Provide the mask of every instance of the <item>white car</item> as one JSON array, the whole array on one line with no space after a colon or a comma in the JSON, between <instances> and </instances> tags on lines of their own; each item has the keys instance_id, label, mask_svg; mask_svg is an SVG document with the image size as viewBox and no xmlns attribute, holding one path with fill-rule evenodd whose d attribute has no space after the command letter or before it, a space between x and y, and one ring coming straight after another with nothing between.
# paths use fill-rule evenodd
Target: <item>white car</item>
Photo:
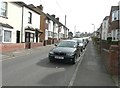
<instances>
[{"instance_id":1,"label":"white car","mask_svg":"<svg viewBox=\"0 0 120 88\"><path fill-rule=\"evenodd\" d=\"M84 43L82 38L73 38L73 40L77 40L77 41L79 44L81 52L83 51L84 48L85 50L85 43Z\"/></svg>"}]
</instances>

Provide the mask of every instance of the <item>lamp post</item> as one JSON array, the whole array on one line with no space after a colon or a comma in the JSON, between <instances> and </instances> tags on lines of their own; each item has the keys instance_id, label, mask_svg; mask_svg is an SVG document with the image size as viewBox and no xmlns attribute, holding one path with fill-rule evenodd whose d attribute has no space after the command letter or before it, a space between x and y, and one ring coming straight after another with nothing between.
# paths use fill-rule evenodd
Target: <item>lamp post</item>
<instances>
[{"instance_id":1,"label":"lamp post","mask_svg":"<svg viewBox=\"0 0 120 88\"><path fill-rule=\"evenodd\" d=\"M94 26L93 36L95 36L95 24L91 24Z\"/></svg>"},{"instance_id":2,"label":"lamp post","mask_svg":"<svg viewBox=\"0 0 120 88\"><path fill-rule=\"evenodd\" d=\"M95 35L95 24L91 24L94 26L93 37L93 44L95 44L95 39L94 41Z\"/></svg>"},{"instance_id":3,"label":"lamp post","mask_svg":"<svg viewBox=\"0 0 120 88\"><path fill-rule=\"evenodd\" d=\"M94 26L94 33L95 31L95 24L91 24Z\"/></svg>"}]
</instances>

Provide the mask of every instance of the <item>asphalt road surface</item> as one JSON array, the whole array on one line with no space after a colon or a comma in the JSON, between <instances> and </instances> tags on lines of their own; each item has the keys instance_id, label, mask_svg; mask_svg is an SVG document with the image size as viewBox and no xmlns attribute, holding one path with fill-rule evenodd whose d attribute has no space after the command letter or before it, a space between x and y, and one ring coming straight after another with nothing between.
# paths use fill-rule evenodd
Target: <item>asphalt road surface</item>
<instances>
[{"instance_id":1,"label":"asphalt road surface","mask_svg":"<svg viewBox=\"0 0 120 88\"><path fill-rule=\"evenodd\" d=\"M53 62L55 63L49 62L48 58L48 54L49 50L53 48L55 46L48 46L34 49L27 53L27 55L24 55L12 58L12 57L7 60L7 59L2 61L2 85L5 86L69 86L67 87L72 86L113 86L115 85L113 81L103 65L102 61L100 60L100 56L96 56L96 52L91 42L90 42L87 47L78 59L76 64L74 65L63 63Z\"/></svg>"}]
</instances>

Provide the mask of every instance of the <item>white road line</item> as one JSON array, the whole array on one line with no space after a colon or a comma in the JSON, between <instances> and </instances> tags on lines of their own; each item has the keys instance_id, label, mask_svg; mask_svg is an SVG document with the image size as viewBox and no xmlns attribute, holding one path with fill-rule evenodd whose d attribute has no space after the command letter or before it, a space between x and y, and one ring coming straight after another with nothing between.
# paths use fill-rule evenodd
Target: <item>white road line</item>
<instances>
[{"instance_id":1,"label":"white road line","mask_svg":"<svg viewBox=\"0 0 120 88\"><path fill-rule=\"evenodd\" d=\"M69 83L68 88L71 88L69 87L73 86L73 84L75 80L79 67L81 63L86 50L85 48L85 50L81 56L77 66L71 80Z\"/></svg>"}]
</instances>

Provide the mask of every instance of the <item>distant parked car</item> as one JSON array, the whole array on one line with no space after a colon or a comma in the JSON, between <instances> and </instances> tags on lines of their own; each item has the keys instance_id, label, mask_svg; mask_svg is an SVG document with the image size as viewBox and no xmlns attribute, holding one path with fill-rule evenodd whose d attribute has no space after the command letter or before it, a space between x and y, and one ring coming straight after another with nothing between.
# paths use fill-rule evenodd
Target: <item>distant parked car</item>
<instances>
[{"instance_id":1,"label":"distant parked car","mask_svg":"<svg viewBox=\"0 0 120 88\"><path fill-rule=\"evenodd\" d=\"M78 42L81 53L83 51L84 45L83 40L80 38L74 38L71 40L76 40Z\"/></svg>"},{"instance_id":2,"label":"distant parked car","mask_svg":"<svg viewBox=\"0 0 120 88\"><path fill-rule=\"evenodd\" d=\"M65 40L61 41L57 46L56 44L56 47L51 50L50 49L49 55L49 59L50 61L54 61L61 60L67 62L72 62L70 63L75 64L77 59L80 55L80 52L78 44L76 40Z\"/></svg>"}]
</instances>

